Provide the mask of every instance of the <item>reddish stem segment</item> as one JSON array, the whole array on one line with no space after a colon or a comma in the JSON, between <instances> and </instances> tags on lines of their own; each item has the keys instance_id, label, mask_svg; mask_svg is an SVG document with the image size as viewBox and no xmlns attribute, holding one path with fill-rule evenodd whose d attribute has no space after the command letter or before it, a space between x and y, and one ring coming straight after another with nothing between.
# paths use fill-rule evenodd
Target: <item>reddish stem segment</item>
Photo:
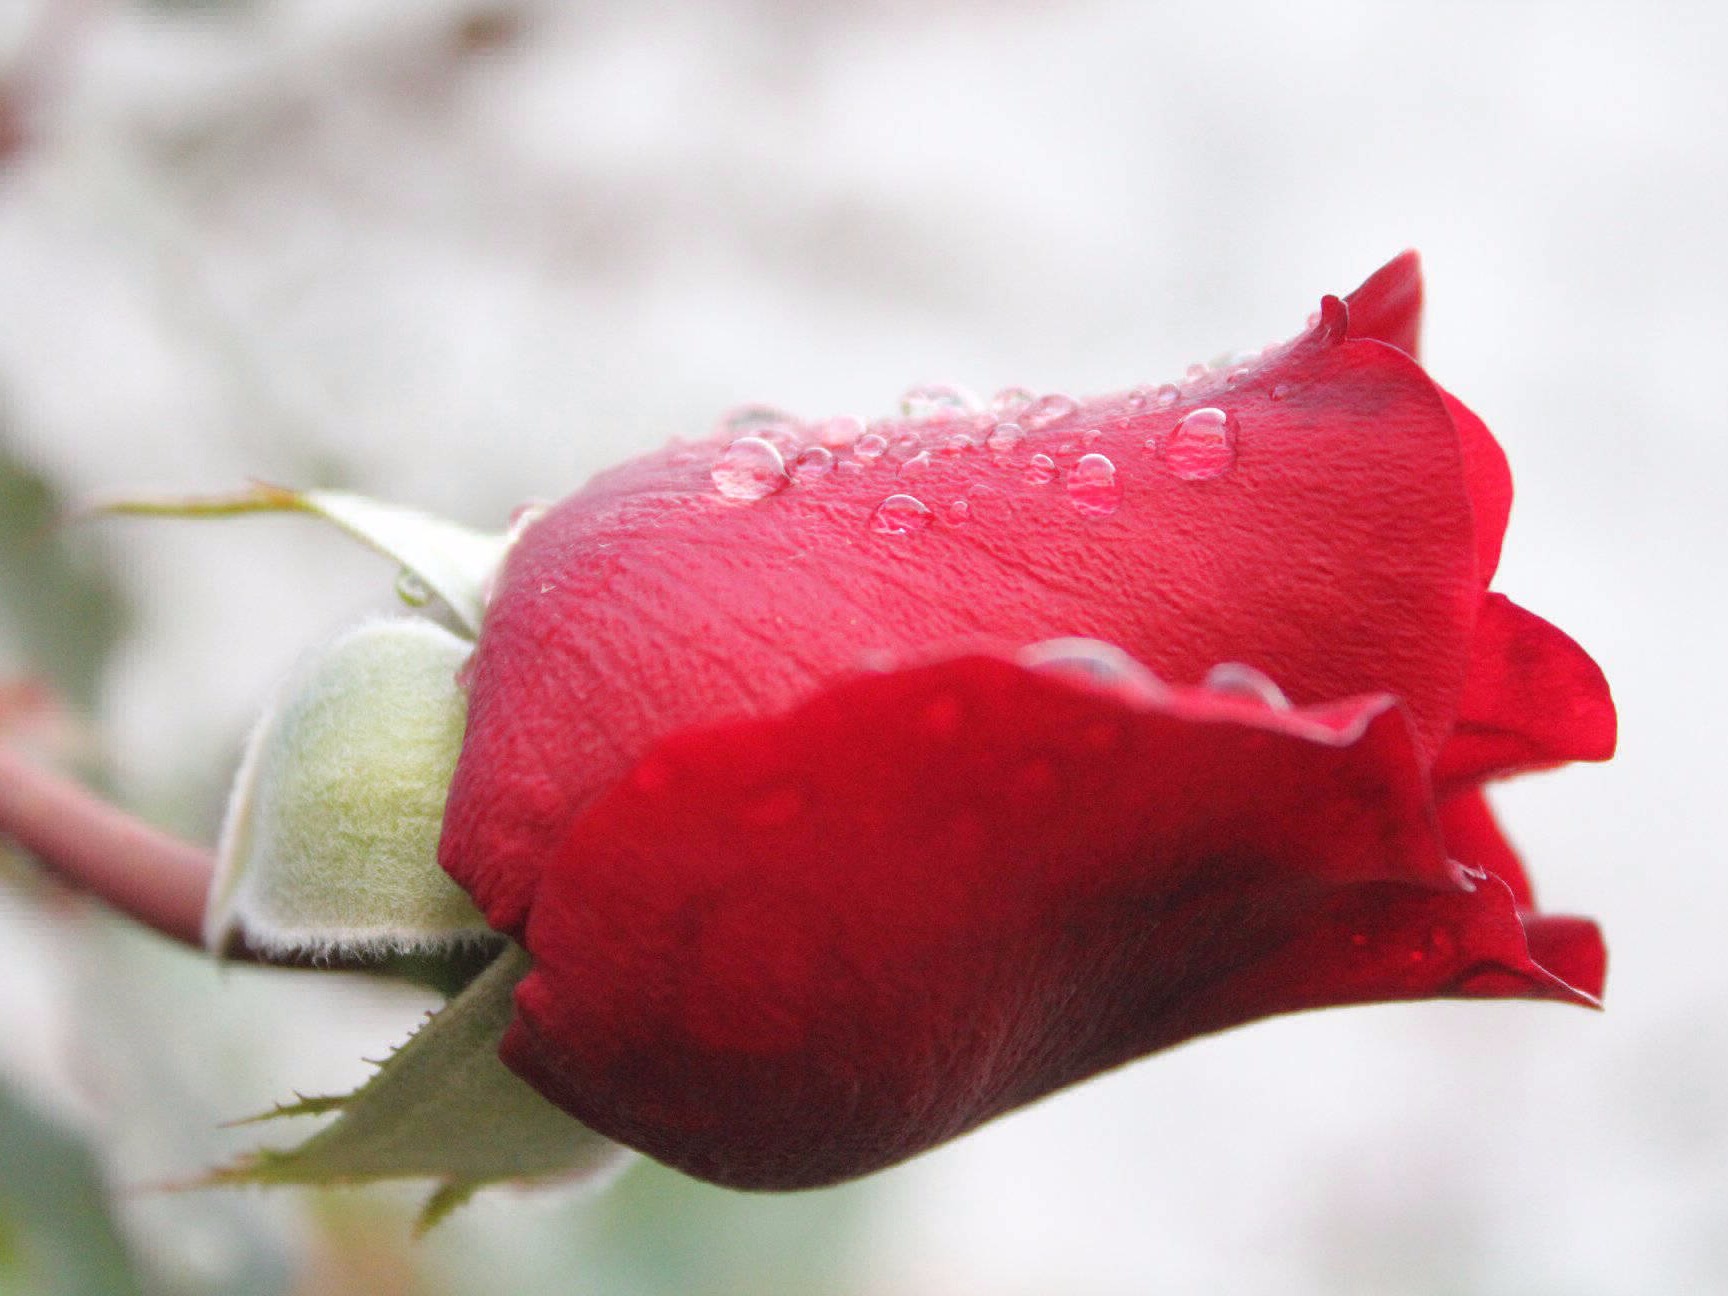
<instances>
[{"instance_id":1,"label":"reddish stem segment","mask_svg":"<svg viewBox=\"0 0 1728 1296\"><path fill-rule=\"evenodd\" d=\"M77 784L45 770L0 743L0 834L11 838L65 880L100 897L115 908L176 941L200 948L202 916L215 865L210 852L160 831L105 802Z\"/></svg>"}]
</instances>

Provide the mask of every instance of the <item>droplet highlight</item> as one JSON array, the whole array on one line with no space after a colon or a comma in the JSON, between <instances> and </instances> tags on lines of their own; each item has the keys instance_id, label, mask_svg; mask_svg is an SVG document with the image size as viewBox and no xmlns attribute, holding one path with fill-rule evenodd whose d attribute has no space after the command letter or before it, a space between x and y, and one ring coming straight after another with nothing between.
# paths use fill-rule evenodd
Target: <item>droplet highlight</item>
<instances>
[{"instance_id":1,"label":"droplet highlight","mask_svg":"<svg viewBox=\"0 0 1728 1296\"><path fill-rule=\"evenodd\" d=\"M789 472L794 481L805 482L814 481L828 474L834 467L835 457L832 451L822 445L808 447L800 453L789 468Z\"/></svg>"},{"instance_id":2,"label":"droplet highlight","mask_svg":"<svg viewBox=\"0 0 1728 1296\"><path fill-rule=\"evenodd\" d=\"M395 591L402 602L409 607L417 608L426 606L432 600L433 592L421 576L406 566L398 572L395 583Z\"/></svg>"},{"instance_id":3,"label":"droplet highlight","mask_svg":"<svg viewBox=\"0 0 1728 1296\"><path fill-rule=\"evenodd\" d=\"M1024 441L1025 433L1019 424L1011 421L1003 421L995 424L984 440L986 447L993 455L1002 456L1010 454Z\"/></svg>"},{"instance_id":4,"label":"droplet highlight","mask_svg":"<svg viewBox=\"0 0 1728 1296\"><path fill-rule=\"evenodd\" d=\"M1031 484L1046 484L1052 481L1056 475L1055 461L1047 454L1039 453L1032 456L1028 463L1026 479Z\"/></svg>"},{"instance_id":5,"label":"droplet highlight","mask_svg":"<svg viewBox=\"0 0 1728 1296\"><path fill-rule=\"evenodd\" d=\"M1093 517L1105 517L1116 512L1121 502L1122 489L1114 463L1107 456L1096 453L1089 453L1082 456L1069 471L1066 482L1070 500L1081 514Z\"/></svg>"},{"instance_id":6,"label":"droplet highlight","mask_svg":"<svg viewBox=\"0 0 1728 1296\"><path fill-rule=\"evenodd\" d=\"M877 533L889 535L904 535L923 530L931 524L933 516L928 506L915 497L905 494L896 494L888 497L874 510L871 519L871 529Z\"/></svg>"},{"instance_id":7,"label":"droplet highlight","mask_svg":"<svg viewBox=\"0 0 1728 1296\"><path fill-rule=\"evenodd\" d=\"M854 456L861 461L870 462L880 458L886 450L888 443L881 434L871 432L859 437L853 447Z\"/></svg>"},{"instance_id":8,"label":"droplet highlight","mask_svg":"<svg viewBox=\"0 0 1728 1296\"><path fill-rule=\"evenodd\" d=\"M1172 471L1183 480L1200 481L1215 479L1230 471L1236 462L1238 423L1234 416L1218 408L1206 407L1191 412L1183 417L1163 443L1163 454Z\"/></svg>"},{"instance_id":9,"label":"droplet highlight","mask_svg":"<svg viewBox=\"0 0 1728 1296\"><path fill-rule=\"evenodd\" d=\"M1057 392L1041 397L1025 411L1022 421L1027 427L1038 428L1047 427L1073 414L1078 408L1078 403L1071 397Z\"/></svg>"},{"instance_id":10,"label":"droplet highlight","mask_svg":"<svg viewBox=\"0 0 1728 1296\"><path fill-rule=\"evenodd\" d=\"M976 401L965 389L953 384L932 383L915 386L904 394L901 401L901 410L904 417L916 421L939 421L968 415L976 409Z\"/></svg>"},{"instance_id":11,"label":"droplet highlight","mask_svg":"<svg viewBox=\"0 0 1728 1296\"><path fill-rule=\"evenodd\" d=\"M748 436L739 438L730 444L711 470L711 478L720 494L727 499L744 502L762 499L784 488L790 481L781 452L770 442L759 437Z\"/></svg>"}]
</instances>

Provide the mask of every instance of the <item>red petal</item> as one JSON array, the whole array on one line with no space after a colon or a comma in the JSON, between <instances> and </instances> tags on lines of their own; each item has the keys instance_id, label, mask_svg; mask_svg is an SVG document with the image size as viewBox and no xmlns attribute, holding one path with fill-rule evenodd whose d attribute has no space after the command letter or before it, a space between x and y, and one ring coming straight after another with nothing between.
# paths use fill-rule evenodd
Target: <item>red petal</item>
<instances>
[{"instance_id":1,"label":"red petal","mask_svg":"<svg viewBox=\"0 0 1728 1296\"><path fill-rule=\"evenodd\" d=\"M1607 964L1607 952L1600 930L1594 921L1576 916L1524 913L1523 920L1531 957L1557 977L1599 1002L1603 997Z\"/></svg>"},{"instance_id":2,"label":"red petal","mask_svg":"<svg viewBox=\"0 0 1728 1296\"><path fill-rule=\"evenodd\" d=\"M1441 393L1458 433L1466 484L1475 520L1478 576L1482 588L1486 589L1496 572L1512 503L1513 487L1509 466L1503 450L1482 421L1456 398L1442 389Z\"/></svg>"},{"instance_id":3,"label":"red petal","mask_svg":"<svg viewBox=\"0 0 1728 1296\"><path fill-rule=\"evenodd\" d=\"M1496 593L1486 595L1476 628L1469 671L1454 732L1439 755L1434 774L1437 785L1455 787L1573 760L1605 760L1615 749L1617 722L1614 705L1600 667L1570 638L1554 626Z\"/></svg>"},{"instance_id":4,"label":"red petal","mask_svg":"<svg viewBox=\"0 0 1728 1296\"><path fill-rule=\"evenodd\" d=\"M921 471L901 472L891 451L870 461L841 448L842 467L745 504L721 496L710 477L725 441L666 451L606 473L530 528L510 557L475 656L468 731L447 814L442 860L501 930L519 933L538 874L570 820L669 732L787 709L868 659L903 664L974 647L1007 648L1074 634L1116 643L1171 681L1196 682L1218 661L1243 661L1266 672L1299 704L1385 691L1408 707L1424 755L1434 754L1452 724L1478 601L1472 524L1455 428L1432 384L1409 358L1377 343L1343 341L1341 304L1313 332L1249 370L1206 380L1169 410L1128 394L1091 401L1029 434L1011 455L981 449L988 418L883 425L890 447L903 436L930 451ZM1195 406L1222 406L1238 419L1235 466L1208 481L1179 478L1161 451L1178 419ZM1029 455L1048 452L1066 475L1084 453L1108 456L1122 495L1114 512L1082 509L1061 482L1029 482ZM871 520L887 496L911 493L933 510L913 534L883 534ZM975 444L948 452L960 432Z\"/></svg>"},{"instance_id":5,"label":"red petal","mask_svg":"<svg viewBox=\"0 0 1728 1296\"><path fill-rule=\"evenodd\" d=\"M1502 832L1481 788L1471 787L1449 798L1439 806L1439 821L1448 854L1465 865L1492 873L1507 885L1521 908L1534 906L1533 891L1519 857Z\"/></svg>"},{"instance_id":6,"label":"red petal","mask_svg":"<svg viewBox=\"0 0 1728 1296\"><path fill-rule=\"evenodd\" d=\"M667 741L575 823L544 872L525 937L536 967L520 988L505 1060L549 1098L598 1130L700 1177L744 1188L793 1188L833 1182L889 1165L1060 1086L1197 1033L1295 1008L1460 992L1579 998L1529 959L1509 893L1495 883L1462 892L1434 832L1421 767L1405 715L1383 697L1294 712L1191 688L1152 701L1102 693L990 658L972 657L836 684L788 714L685 733Z\"/></svg>"},{"instance_id":7,"label":"red petal","mask_svg":"<svg viewBox=\"0 0 1728 1296\"><path fill-rule=\"evenodd\" d=\"M1379 269L1345 299L1349 309L1349 336L1375 339L1395 347L1417 358L1423 298L1423 286L1419 254L1408 249Z\"/></svg>"}]
</instances>

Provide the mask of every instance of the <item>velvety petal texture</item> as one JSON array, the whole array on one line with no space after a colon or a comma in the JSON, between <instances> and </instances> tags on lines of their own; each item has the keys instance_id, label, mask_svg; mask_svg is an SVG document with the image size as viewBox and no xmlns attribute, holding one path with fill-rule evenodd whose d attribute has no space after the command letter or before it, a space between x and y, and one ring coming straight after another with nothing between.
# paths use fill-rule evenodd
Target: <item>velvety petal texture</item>
<instances>
[{"instance_id":1,"label":"velvety petal texture","mask_svg":"<svg viewBox=\"0 0 1728 1296\"><path fill-rule=\"evenodd\" d=\"M1567 637L1486 588L1505 529L1511 479L1488 431L1414 362L1422 290L1417 260L1406 253L1289 344L1165 394L1148 387L1090 400L1006 393L988 415L927 389L900 420L807 422L750 410L709 441L671 447L600 476L524 531L501 573L469 671L468 728L446 815L439 858L488 918L531 953L503 1057L546 1097L601 1132L706 1179L745 1188L791 1188L835 1182L891 1164L1063 1085L1195 1035L1297 1008L1442 995L1596 1000L1605 964L1593 924L1542 916L1477 787L1487 777L1610 751L1614 712L1599 671ZM1067 660L1049 641L1091 644Z\"/></svg>"}]
</instances>

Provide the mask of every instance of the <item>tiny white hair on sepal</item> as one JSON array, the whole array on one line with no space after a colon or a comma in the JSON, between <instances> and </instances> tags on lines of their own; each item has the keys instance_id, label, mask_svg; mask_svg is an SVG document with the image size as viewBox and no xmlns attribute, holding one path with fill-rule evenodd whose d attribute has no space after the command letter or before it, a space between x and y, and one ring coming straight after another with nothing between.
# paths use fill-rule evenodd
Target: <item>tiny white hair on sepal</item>
<instances>
[{"instance_id":1,"label":"tiny white hair on sepal","mask_svg":"<svg viewBox=\"0 0 1728 1296\"><path fill-rule=\"evenodd\" d=\"M205 945L220 954L239 940L262 954L326 957L445 951L495 938L465 893L437 864L444 804L466 725L466 696L456 677L472 648L468 641L429 621L410 617L365 621L310 654L283 685L250 736L228 805L204 925Z\"/></svg>"}]
</instances>

